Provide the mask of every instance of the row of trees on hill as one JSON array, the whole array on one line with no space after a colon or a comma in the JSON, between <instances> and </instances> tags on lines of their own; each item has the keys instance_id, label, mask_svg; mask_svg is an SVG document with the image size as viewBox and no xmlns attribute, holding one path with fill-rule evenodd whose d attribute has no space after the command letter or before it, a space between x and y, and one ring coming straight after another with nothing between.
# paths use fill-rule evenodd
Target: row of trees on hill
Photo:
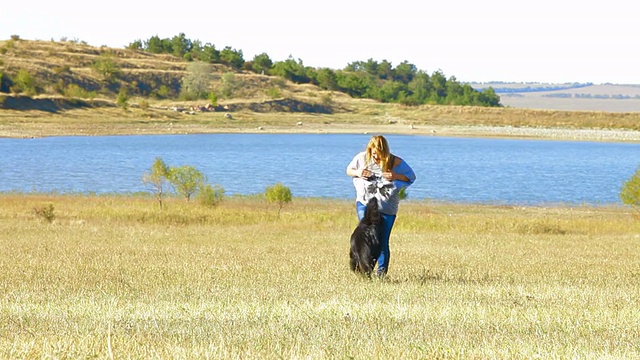
<instances>
[{"instance_id":1,"label":"row of trees on hill","mask_svg":"<svg viewBox=\"0 0 640 360\"><path fill-rule=\"evenodd\" d=\"M391 63L385 60L380 62L372 59L350 63L343 70L335 70L328 68L316 68L304 66L302 60L291 57L283 61L274 61L265 53L255 55L252 60L246 61L242 51L228 46L219 50L212 44L186 38L184 32L171 38L161 38L154 36L144 41L137 40L129 44L126 48L158 54L170 54L191 61L197 60L207 63L226 65L238 71L245 70L261 74L279 76L300 84L305 83L315 84L323 89L344 92L356 98L369 98L384 102L400 103L410 105L432 104L453 105L500 106L500 99L491 87L479 91L467 84L462 84L453 76L448 78L440 71L435 71L430 75L409 62L405 61L394 67Z\"/></svg>"}]
</instances>

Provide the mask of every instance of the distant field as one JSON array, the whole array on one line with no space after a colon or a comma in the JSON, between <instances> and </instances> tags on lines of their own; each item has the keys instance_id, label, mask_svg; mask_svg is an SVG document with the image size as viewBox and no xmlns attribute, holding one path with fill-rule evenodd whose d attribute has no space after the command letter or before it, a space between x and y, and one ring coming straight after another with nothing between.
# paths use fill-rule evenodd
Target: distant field
<instances>
[{"instance_id":1,"label":"distant field","mask_svg":"<svg viewBox=\"0 0 640 360\"><path fill-rule=\"evenodd\" d=\"M498 90L508 88L515 89L533 87L542 87L546 84L536 84L522 83L504 84L491 84L501 97L501 102L505 107L535 109L550 110L589 111L620 112L640 112L640 85L618 85L610 84L596 85L548 91L528 91L503 93ZM471 84L475 87L488 86L485 84Z\"/></svg>"}]
</instances>

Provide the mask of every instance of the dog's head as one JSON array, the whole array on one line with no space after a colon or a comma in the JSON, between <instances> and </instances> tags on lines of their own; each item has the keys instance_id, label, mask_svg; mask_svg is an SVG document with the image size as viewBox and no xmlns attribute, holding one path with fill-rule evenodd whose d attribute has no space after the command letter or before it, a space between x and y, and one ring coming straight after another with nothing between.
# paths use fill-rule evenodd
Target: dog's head
<instances>
[{"instance_id":1,"label":"dog's head","mask_svg":"<svg viewBox=\"0 0 640 360\"><path fill-rule=\"evenodd\" d=\"M388 198L395 186L392 182L388 180L381 176L377 176L373 175L367 179L368 183L367 184L367 192L380 199L384 199Z\"/></svg>"},{"instance_id":2,"label":"dog's head","mask_svg":"<svg viewBox=\"0 0 640 360\"><path fill-rule=\"evenodd\" d=\"M376 224L380 222L381 216L378 198L374 196L370 198L366 206L364 218L365 221L370 224Z\"/></svg>"}]
</instances>

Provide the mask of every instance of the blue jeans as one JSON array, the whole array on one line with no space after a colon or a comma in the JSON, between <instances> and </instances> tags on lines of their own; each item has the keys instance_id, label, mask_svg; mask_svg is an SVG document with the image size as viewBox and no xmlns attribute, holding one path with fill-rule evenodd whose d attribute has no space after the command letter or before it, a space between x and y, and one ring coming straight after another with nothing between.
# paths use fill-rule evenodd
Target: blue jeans
<instances>
[{"instance_id":1,"label":"blue jeans","mask_svg":"<svg viewBox=\"0 0 640 360\"><path fill-rule=\"evenodd\" d=\"M383 275L387 273L389 264L390 257L390 253L389 242L391 231L393 227L396 217L396 215L389 215L382 213L382 229L380 242L381 248L381 253L377 260L378 267L377 271L377 275ZM366 205L356 201L356 208L358 219L361 220L364 216Z\"/></svg>"}]
</instances>

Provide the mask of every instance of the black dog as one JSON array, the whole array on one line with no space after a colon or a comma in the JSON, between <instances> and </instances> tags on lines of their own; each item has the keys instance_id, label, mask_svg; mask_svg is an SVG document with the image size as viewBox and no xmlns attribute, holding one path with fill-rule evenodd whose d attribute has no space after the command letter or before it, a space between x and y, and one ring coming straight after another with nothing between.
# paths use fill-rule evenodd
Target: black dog
<instances>
[{"instance_id":1,"label":"black dog","mask_svg":"<svg viewBox=\"0 0 640 360\"><path fill-rule=\"evenodd\" d=\"M370 277L377 260L381 252L380 239L380 232L382 220L382 216L379 210L378 202L376 198L372 197L367 204L364 216L354 230L351 236L350 262L351 270L365 275Z\"/></svg>"}]
</instances>

